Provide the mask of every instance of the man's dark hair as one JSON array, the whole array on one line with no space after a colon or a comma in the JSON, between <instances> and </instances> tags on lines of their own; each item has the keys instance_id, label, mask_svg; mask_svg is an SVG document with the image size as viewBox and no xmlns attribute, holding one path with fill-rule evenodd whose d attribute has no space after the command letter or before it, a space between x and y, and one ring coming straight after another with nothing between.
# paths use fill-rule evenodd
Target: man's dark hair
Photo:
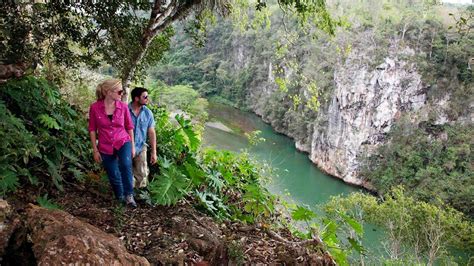
<instances>
[{"instance_id":1,"label":"man's dark hair","mask_svg":"<svg viewBox=\"0 0 474 266\"><path fill-rule=\"evenodd\" d=\"M147 92L149 91L145 88L141 87L136 87L132 90L131 95L131 101L134 102L136 97L140 97L143 92Z\"/></svg>"}]
</instances>

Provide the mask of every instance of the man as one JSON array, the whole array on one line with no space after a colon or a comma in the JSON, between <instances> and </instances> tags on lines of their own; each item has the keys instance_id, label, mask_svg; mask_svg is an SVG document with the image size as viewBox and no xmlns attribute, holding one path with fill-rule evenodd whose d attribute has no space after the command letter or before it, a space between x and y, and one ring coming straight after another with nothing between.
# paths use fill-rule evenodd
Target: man
<instances>
[{"instance_id":1,"label":"man","mask_svg":"<svg viewBox=\"0 0 474 266\"><path fill-rule=\"evenodd\" d=\"M147 165L147 146L146 141L148 136L150 140L151 150L150 155L151 153L150 163L152 164L156 163L157 158L156 149L156 142L155 123L153 115L150 109L145 106L148 104L148 89L141 87L135 87L131 93L131 102L129 105L129 109L134 126L134 135L136 156L133 160L133 171L135 187L143 188L147 186L148 180L149 169Z\"/></svg>"}]
</instances>

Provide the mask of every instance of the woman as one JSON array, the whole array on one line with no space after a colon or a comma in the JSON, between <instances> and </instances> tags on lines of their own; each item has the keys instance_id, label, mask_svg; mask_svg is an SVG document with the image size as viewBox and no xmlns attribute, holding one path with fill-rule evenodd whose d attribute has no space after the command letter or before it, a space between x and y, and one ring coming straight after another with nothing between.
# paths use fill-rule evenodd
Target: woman
<instances>
[{"instance_id":1,"label":"woman","mask_svg":"<svg viewBox=\"0 0 474 266\"><path fill-rule=\"evenodd\" d=\"M135 148L133 134L133 125L127 104L121 101L123 90L120 80L114 79L109 79L99 84L96 90L97 101L90 106L89 117L89 129L93 152L94 160L99 163L102 162L106 171L115 195L118 200L134 208L137 206L133 196L133 188L132 159L135 154Z\"/></svg>"}]
</instances>

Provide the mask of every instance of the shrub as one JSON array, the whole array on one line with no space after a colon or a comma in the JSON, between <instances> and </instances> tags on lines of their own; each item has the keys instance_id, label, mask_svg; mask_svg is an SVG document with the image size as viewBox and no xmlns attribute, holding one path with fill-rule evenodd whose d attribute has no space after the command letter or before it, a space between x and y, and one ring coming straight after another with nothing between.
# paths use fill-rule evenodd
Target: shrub
<instances>
[{"instance_id":1,"label":"shrub","mask_svg":"<svg viewBox=\"0 0 474 266\"><path fill-rule=\"evenodd\" d=\"M0 123L1 127L0 134L2 141L0 163L0 171L2 175L0 193L4 194L15 190L18 185L29 183L35 185L42 183L49 186L53 184L57 189L62 189L63 179L68 178L76 180L83 180L84 174L94 168L91 154L85 116L71 107L67 102L63 100L57 88L49 84L45 80L32 77L26 77L19 80L13 80L3 85L0 91L0 110L2 118Z\"/></svg>"},{"instance_id":2,"label":"shrub","mask_svg":"<svg viewBox=\"0 0 474 266\"><path fill-rule=\"evenodd\" d=\"M471 150L474 144L473 125L456 125L433 126L427 123L418 127L409 123L400 122L392 130L390 134L390 142L386 145L380 147L375 154L366 161L361 175L365 177L374 184L378 191L385 193L389 191L391 187L400 184L404 185L408 193L416 198L429 202L438 197L450 205L472 217L474 216L474 176L472 165L474 154Z\"/></svg>"}]
</instances>

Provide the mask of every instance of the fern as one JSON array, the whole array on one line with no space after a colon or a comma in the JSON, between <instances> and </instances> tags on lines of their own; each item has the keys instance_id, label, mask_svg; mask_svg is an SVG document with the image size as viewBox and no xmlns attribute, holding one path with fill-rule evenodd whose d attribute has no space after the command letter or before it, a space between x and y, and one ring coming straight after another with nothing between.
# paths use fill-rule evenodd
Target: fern
<instances>
[{"instance_id":1,"label":"fern","mask_svg":"<svg viewBox=\"0 0 474 266\"><path fill-rule=\"evenodd\" d=\"M54 129L58 130L61 129L61 128L56 120L52 117L46 114L40 114L38 117L39 120L42 125L49 129Z\"/></svg>"},{"instance_id":2,"label":"fern","mask_svg":"<svg viewBox=\"0 0 474 266\"><path fill-rule=\"evenodd\" d=\"M18 177L15 172L12 171L7 169L3 166L1 167L0 178L0 196L3 196L10 192L12 192L16 191L17 187L19 186L19 182Z\"/></svg>"},{"instance_id":3,"label":"fern","mask_svg":"<svg viewBox=\"0 0 474 266\"><path fill-rule=\"evenodd\" d=\"M39 205L44 208L52 210L58 210L62 208L57 204L56 204L49 199L48 198L48 194L46 194L42 196L39 196L36 200Z\"/></svg>"},{"instance_id":4,"label":"fern","mask_svg":"<svg viewBox=\"0 0 474 266\"><path fill-rule=\"evenodd\" d=\"M225 219L230 217L229 210L229 209L224 203L222 199L217 195L213 193L195 191L195 195L196 195L200 206L202 207L212 215L217 218L220 219Z\"/></svg>"},{"instance_id":5,"label":"fern","mask_svg":"<svg viewBox=\"0 0 474 266\"><path fill-rule=\"evenodd\" d=\"M223 181L220 177L220 173L218 172L212 171L208 174L208 178L209 186L215 190L213 191L217 191L217 192L221 191L224 186L224 182Z\"/></svg>"},{"instance_id":6,"label":"fern","mask_svg":"<svg viewBox=\"0 0 474 266\"><path fill-rule=\"evenodd\" d=\"M68 167L68 171L73 174L74 177L77 181L82 182L85 180L85 174L80 170L74 167Z\"/></svg>"},{"instance_id":7,"label":"fern","mask_svg":"<svg viewBox=\"0 0 474 266\"><path fill-rule=\"evenodd\" d=\"M86 127L86 121L82 115L77 113L67 102L62 99L57 87L51 85L45 80L29 76L21 79L11 80L2 86L0 93L0 138L4 141L0 148L0 165L12 166L10 171L15 173L16 179L9 173L6 178L2 176L2 183L7 184L2 187L2 193L13 190L19 182L28 182L34 185L42 183L48 185L54 184L57 188L62 189L63 176L73 176L78 180L83 179L83 170L94 170L96 167L89 153L88 133ZM61 130L61 135L56 131Z\"/></svg>"},{"instance_id":8,"label":"fern","mask_svg":"<svg viewBox=\"0 0 474 266\"><path fill-rule=\"evenodd\" d=\"M62 183L63 179L59 172L58 165L54 163L54 162L47 158L44 158L44 160L47 164L48 165L47 169L49 174L52 178L53 183L56 187L57 188L62 191L63 189Z\"/></svg>"}]
</instances>

